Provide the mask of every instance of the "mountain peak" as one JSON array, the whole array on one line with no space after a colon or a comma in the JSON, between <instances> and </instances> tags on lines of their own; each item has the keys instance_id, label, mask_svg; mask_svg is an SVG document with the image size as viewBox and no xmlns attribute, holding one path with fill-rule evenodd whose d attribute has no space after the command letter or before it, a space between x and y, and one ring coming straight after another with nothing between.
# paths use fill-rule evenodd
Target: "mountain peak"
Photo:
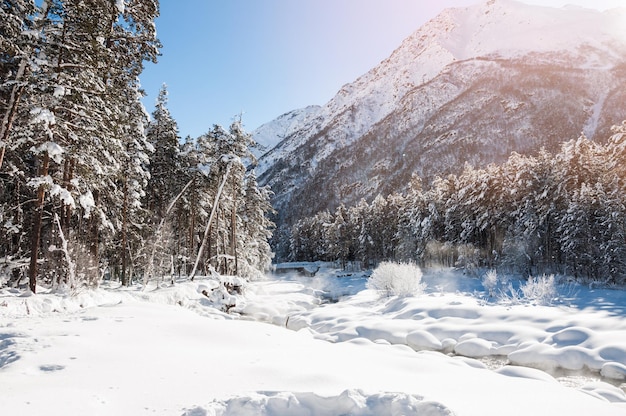
<instances>
[{"instance_id":1,"label":"mountain peak","mask_svg":"<svg viewBox=\"0 0 626 416\"><path fill-rule=\"evenodd\" d=\"M626 39L624 28L626 9L614 9L603 12L581 8L554 8L526 4L512 0L490 0L468 7L446 9L412 34L386 59L353 82L343 86L328 103L299 118L291 114L275 121L282 126L278 145L263 155L257 168L260 184L270 184L275 194L274 203L286 223L342 202L348 203L401 189L414 172L427 179L435 175L451 173L466 162L478 166L503 160L511 151L532 152L544 146L550 150L584 131L590 138L605 137L611 126L626 119Z\"/></svg>"},{"instance_id":2,"label":"mountain peak","mask_svg":"<svg viewBox=\"0 0 626 416\"><path fill-rule=\"evenodd\" d=\"M559 9L545 6L531 5L512 0L489 0L469 7L447 9L416 32L417 36L435 33L437 42L457 60L464 60L477 57L497 55L506 58L520 56L530 52L541 53L564 51L575 54L583 44L606 53L617 53L622 55L626 51L624 43L616 46L615 39L626 41L623 31L624 15L617 10L602 12L593 9L565 7Z\"/></svg>"}]
</instances>

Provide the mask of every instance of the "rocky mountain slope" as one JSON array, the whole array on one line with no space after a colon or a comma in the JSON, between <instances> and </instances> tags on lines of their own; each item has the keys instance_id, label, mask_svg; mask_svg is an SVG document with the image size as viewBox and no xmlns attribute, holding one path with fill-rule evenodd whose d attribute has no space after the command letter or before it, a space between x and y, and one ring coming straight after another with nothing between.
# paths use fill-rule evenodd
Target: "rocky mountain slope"
<instances>
[{"instance_id":1,"label":"rocky mountain slope","mask_svg":"<svg viewBox=\"0 0 626 416\"><path fill-rule=\"evenodd\" d=\"M505 160L511 152L532 153L543 147L553 151L564 141L576 138L582 133L598 141L605 141L610 136L610 127L626 118L626 8L603 12L573 7L558 9L528 5L511 0L491 0L471 7L446 10L408 37L390 57L352 83L342 87L335 97L322 107L312 107L284 115L253 133L255 139L277 144L261 156L257 170L260 183L270 185L275 194L274 204L279 213L278 222L287 224L300 217L335 207L340 203L352 204L360 199L402 190L415 171L428 182L436 176L457 172L467 163L478 166Z\"/></svg>"}]
</instances>

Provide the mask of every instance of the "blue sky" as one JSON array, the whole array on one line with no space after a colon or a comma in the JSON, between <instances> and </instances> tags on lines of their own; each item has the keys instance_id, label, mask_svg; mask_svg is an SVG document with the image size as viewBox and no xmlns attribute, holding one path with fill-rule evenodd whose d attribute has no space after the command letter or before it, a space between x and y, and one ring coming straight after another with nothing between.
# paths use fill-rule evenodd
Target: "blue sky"
<instances>
[{"instance_id":1,"label":"blue sky","mask_svg":"<svg viewBox=\"0 0 626 416\"><path fill-rule=\"evenodd\" d=\"M481 0L160 0L161 16L157 21L158 36L164 46L158 65L148 64L141 77L142 85L148 95L143 102L150 113L162 83L168 84L170 111L178 123L182 137L189 135L196 137L209 130L213 124L229 125L237 115L242 114L245 128L250 131L288 111L314 104L322 105L332 98L342 85L353 81L390 55L404 39L445 8L472 5ZM573 4L602 9L626 5L623 0L526 0L527 3L555 6Z\"/></svg>"}]
</instances>

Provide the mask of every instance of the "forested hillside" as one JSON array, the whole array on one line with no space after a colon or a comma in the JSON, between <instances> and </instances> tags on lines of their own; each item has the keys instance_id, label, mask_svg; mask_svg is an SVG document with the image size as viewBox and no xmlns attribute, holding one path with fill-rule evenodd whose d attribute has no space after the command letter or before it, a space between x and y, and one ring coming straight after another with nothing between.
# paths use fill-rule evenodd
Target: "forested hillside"
<instances>
[{"instance_id":1,"label":"forested hillside","mask_svg":"<svg viewBox=\"0 0 626 416\"><path fill-rule=\"evenodd\" d=\"M239 120L227 129L215 125L204 135L181 145L177 126L167 109L167 90L163 88L151 118L140 101L143 95L138 78L146 62L156 62L160 47L154 22L159 13L158 0L94 1L51 0L43 2L19 0L0 3L0 281L15 285L28 275L30 289L35 292L37 283L78 285L84 283L95 285L104 277L120 278L125 285L133 278L148 279L166 274L208 273L211 269L250 277L267 267L272 257L267 243L269 222L264 215L271 210L268 189L257 186L255 176L244 168L252 157L248 149L252 142Z\"/></svg>"},{"instance_id":2,"label":"forested hillside","mask_svg":"<svg viewBox=\"0 0 626 416\"><path fill-rule=\"evenodd\" d=\"M377 195L404 192L413 174L418 174L426 186L431 186L436 176L459 175L466 162L477 168L504 163L512 152L526 155L537 154L542 147L557 154L562 143L583 134L591 140L604 144L611 134L610 128L626 119L626 39L623 35L623 15L619 9L603 11L583 8L556 8L510 0L476 2L472 6L446 9L406 38L389 57L352 82L341 87L333 98L321 107L291 112L258 129L253 136L268 142L273 132L275 146L259 158L259 183L270 185L275 195L272 201L278 213L275 220L282 234L299 219L327 210L332 212L341 204L352 207L363 198L370 204Z\"/></svg>"},{"instance_id":3,"label":"forested hillside","mask_svg":"<svg viewBox=\"0 0 626 416\"><path fill-rule=\"evenodd\" d=\"M599 144L584 137L564 143L558 153L552 154L545 150L533 157L513 153L504 164L493 164L484 169L476 169L467 164L461 174L436 178L432 186L425 189L419 176L414 176L406 193L376 197L370 204L362 200L358 205L347 207L342 205L332 213L326 211L299 221L292 227L289 242L282 246L280 254L294 260L323 260L360 261L367 265L384 260L411 261L426 265L435 264L467 268L490 267L533 275L550 272L562 273L587 281L600 281L604 283L626 283L626 137L626 123L616 127L606 145Z\"/></svg>"}]
</instances>

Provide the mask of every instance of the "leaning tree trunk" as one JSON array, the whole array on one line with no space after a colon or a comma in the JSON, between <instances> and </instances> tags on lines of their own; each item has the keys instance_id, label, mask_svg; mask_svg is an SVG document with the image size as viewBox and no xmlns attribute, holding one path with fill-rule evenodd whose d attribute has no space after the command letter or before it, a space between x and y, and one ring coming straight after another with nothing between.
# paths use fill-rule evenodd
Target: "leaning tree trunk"
<instances>
[{"instance_id":1,"label":"leaning tree trunk","mask_svg":"<svg viewBox=\"0 0 626 416\"><path fill-rule=\"evenodd\" d=\"M236 230L237 226L237 216L236 214L237 210L237 206L236 195L231 212L231 237L230 241L231 247L231 254L234 259L234 269L233 274L238 276L238 260L236 238L237 234Z\"/></svg>"},{"instance_id":2,"label":"leaning tree trunk","mask_svg":"<svg viewBox=\"0 0 626 416\"><path fill-rule=\"evenodd\" d=\"M121 232L122 236L121 249L121 274L122 286L129 286L129 280L127 274L127 238L128 216L128 181L125 177L124 183L123 196L124 194L122 217L122 227Z\"/></svg>"},{"instance_id":3,"label":"leaning tree trunk","mask_svg":"<svg viewBox=\"0 0 626 416\"><path fill-rule=\"evenodd\" d=\"M64 166L63 183L65 188L68 192L72 192L73 188L73 180L75 168L76 163L74 158L69 158L65 161ZM72 213L72 206L69 204L64 204L61 210L61 215L60 219L61 225L63 229L64 234L69 240L70 225Z\"/></svg>"},{"instance_id":4,"label":"leaning tree trunk","mask_svg":"<svg viewBox=\"0 0 626 416\"><path fill-rule=\"evenodd\" d=\"M29 272L29 286L32 293L36 293L38 256L41 237L41 233L45 196L45 184L40 184L37 192L37 196L35 212L32 223L31 246L31 252ZM40 176L43 177L48 175L49 163L49 156L47 152L45 152L40 170Z\"/></svg>"},{"instance_id":5,"label":"leaning tree trunk","mask_svg":"<svg viewBox=\"0 0 626 416\"><path fill-rule=\"evenodd\" d=\"M21 80L25 73L27 61L25 58L22 58L15 78L16 82L12 89L7 106L7 110L2 120L2 124L0 126L0 142L3 146L0 150L0 169L2 166L8 141L13 122L17 113L18 106L24 89L24 85L22 85Z\"/></svg>"},{"instance_id":6,"label":"leaning tree trunk","mask_svg":"<svg viewBox=\"0 0 626 416\"><path fill-rule=\"evenodd\" d=\"M217 211L217 207L219 203L224 186L228 178L231 167L228 163L220 184L216 193L214 203L206 226L201 246L200 247L192 270L189 276L190 280L194 281L193 280L207 243L210 232L210 228L214 218Z\"/></svg>"},{"instance_id":7,"label":"leaning tree trunk","mask_svg":"<svg viewBox=\"0 0 626 416\"><path fill-rule=\"evenodd\" d=\"M89 255L90 268L94 268L90 272L90 277L91 283L94 287L98 282L100 277L99 262L99 216L93 213L92 213L89 220ZM94 190L93 193L94 203L95 207L99 207L100 203L100 190Z\"/></svg>"},{"instance_id":8,"label":"leaning tree trunk","mask_svg":"<svg viewBox=\"0 0 626 416\"><path fill-rule=\"evenodd\" d=\"M150 256L148 263L148 269L144 276L144 290L147 285L149 279L155 274L154 269L154 260L157 246L159 245L162 238L162 231L166 220L173 208L177 202L182 196L186 191L190 185L195 181L192 178L175 197L170 202L155 231L155 240L152 245ZM172 274L172 280L173 278L173 272Z\"/></svg>"}]
</instances>

